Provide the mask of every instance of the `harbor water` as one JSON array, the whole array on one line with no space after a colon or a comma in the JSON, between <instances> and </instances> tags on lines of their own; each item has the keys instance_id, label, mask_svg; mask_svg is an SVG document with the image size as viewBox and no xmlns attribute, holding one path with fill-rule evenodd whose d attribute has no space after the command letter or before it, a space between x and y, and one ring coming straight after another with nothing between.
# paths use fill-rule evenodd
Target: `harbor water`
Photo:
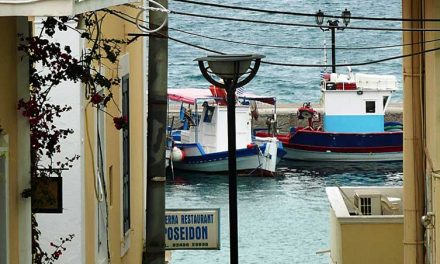
<instances>
[{"instance_id":1,"label":"harbor water","mask_svg":"<svg viewBox=\"0 0 440 264\"><path fill-rule=\"evenodd\" d=\"M169 35L174 38L198 46L225 53L260 53L266 56L264 61L303 64L324 64L323 50L310 48L322 48L325 40L327 48L327 64L331 64L331 33L321 31L319 27L287 26L239 22L171 14L169 20ZM324 68L308 67L291 67L262 64L255 78L244 89L253 93L276 96L279 103L289 103L318 102L321 95L320 88L320 72ZM211 0L206 2L281 11L299 12L313 14L320 10L329 15L340 15L345 8L351 11L352 17L401 17L401 0L358 1L316 0L283 0L275 1L229 0L219 1ZM402 32L397 31L345 29L336 31L336 64L369 62L402 55ZM194 59L212 53L171 40L169 44L169 88L206 88L210 85L202 76ZM271 14L219 8L170 1L170 9L181 12L196 14L253 20L316 25L314 17ZM392 99L392 102L402 102L402 59L396 59L352 68L354 73L359 72L373 74L391 74L397 77L399 90ZM351 19L349 26L369 28L399 28L403 25L399 22ZM339 67L336 72L347 73L347 67ZM290 46L288 48L273 48L266 45ZM370 48L378 46L394 46L380 49ZM242 42L266 46L256 46L239 43ZM325 71L332 71L328 67Z\"/></svg>"},{"instance_id":2,"label":"harbor water","mask_svg":"<svg viewBox=\"0 0 440 264\"><path fill-rule=\"evenodd\" d=\"M330 163L311 163L283 161L279 166L281 175L273 178L243 177L238 178L239 238L240 263L248 264L273 263L301 263L322 264L329 263L328 253L315 254L329 249L329 205L325 191L326 186L365 186L402 185L402 163L362 163L352 164ZM316 27L286 26L239 22L170 14L169 21L170 37L198 46L225 53L260 53L266 56L265 61L298 64L324 64L324 50L306 48L327 46L327 64L331 64L331 34ZM221 208L221 249L208 251L190 250L172 251L172 263L186 264L229 263L228 179L226 175L210 175L188 172L176 172L175 179L167 183L166 194L166 208ZM319 102L321 94L319 87L321 70L330 71L330 68L276 66L263 63L257 75L244 89L253 93L276 96L279 103ZM210 0L206 2L282 11L309 13L313 14L320 9L330 15L340 15L345 8L351 11L352 16L373 17L401 17L401 0L354 1L282 0L257 1L247 0ZM344 29L336 32L336 47L350 49L336 49L336 63L358 63L374 61L402 55L402 32L396 31ZM169 88L206 88L210 85L202 76L194 59L212 53L170 39L169 46ZM314 17L279 15L202 6L170 0L169 6L171 10L187 13L255 20L315 25ZM367 65L352 67L354 73L389 74L397 76L399 90L391 101L402 102L402 59L395 59ZM401 28L401 22L376 21L352 19L349 26L372 28ZM347 67L341 67L336 70L341 73L347 73ZM290 46L287 48L273 48L266 45ZM377 46L391 46L383 49L372 49Z\"/></svg>"},{"instance_id":3,"label":"harbor water","mask_svg":"<svg viewBox=\"0 0 440 264\"><path fill-rule=\"evenodd\" d=\"M265 177L238 177L238 188L239 246L240 263L247 264L274 263L295 263L324 264L329 263L328 253L316 254L316 252L329 249L329 217L330 209L325 190L326 186L402 186L402 162L366 163L318 163L287 161L282 161L279 167L281 175L273 178ZM176 172L175 179L167 183L166 192L166 208L221 208L221 249L209 251L191 250L172 251L172 263L186 264L229 263L228 175L205 174L190 172Z\"/></svg>"}]
</instances>

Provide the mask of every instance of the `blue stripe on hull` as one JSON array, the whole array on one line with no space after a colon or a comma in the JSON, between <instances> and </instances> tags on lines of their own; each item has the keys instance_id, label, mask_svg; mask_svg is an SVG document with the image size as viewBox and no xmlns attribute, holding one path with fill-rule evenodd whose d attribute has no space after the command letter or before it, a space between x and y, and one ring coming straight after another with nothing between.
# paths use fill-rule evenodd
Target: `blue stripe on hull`
<instances>
[{"instance_id":1,"label":"blue stripe on hull","mask_svg":"<svg viewBox=\"0 0 440 264\"><path fill-rule=\"evenodd\" d=\"M324 115L324 131L330 132L343 133L375 133L384 131L384 115L373 115Z\"/></svg>"},{"instance_id":2,"label":"blue stripe on hull","mask_svg":"<svg viewBox=\"0 0 440 264\"><path fill-rule=\"evenodd\" d=\"M192 163L200 163L216 161L221 160L226 160L228 157L228 151L222 151L224 152L219 152L206 154L198 156L189 156L185 157L183 162L191 164ZM250 149L238 149L236 153L237 157L237 159L241 157L251 156L259 154L259 150L257 148L254 148ZM264 152L264 148L260 147L261 151Z\"/></svg>"},{"instance_id":3,"label":"blue stripe on hull","mask_svg":"<svg viewBox=\"0 0 440 264\"><path fill-rule=\"evenodd\" d=\"M356 147L368 147L403 146L403 132L365 133L332 133L313 131L300 131L295 132L289 143L292 144L296 144L327 147L339 147L343 148Z\"/></svg>"}]
</instances>

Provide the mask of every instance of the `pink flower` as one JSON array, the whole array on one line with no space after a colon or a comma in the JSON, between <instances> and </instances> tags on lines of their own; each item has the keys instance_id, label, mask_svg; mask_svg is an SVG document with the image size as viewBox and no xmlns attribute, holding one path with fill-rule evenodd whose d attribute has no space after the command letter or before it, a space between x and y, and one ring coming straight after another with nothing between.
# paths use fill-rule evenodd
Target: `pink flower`
<instances>
[{"instance_id":1,"label":"pink flower","mask_svg":"<svg viewBox=\"0 0 440 264\"><path fill-rule=\"evenodd\" d=\"M90 101L94 104L98 104L102 102L103 98L103 96L99 95L101 94L96 93L94 94L93 94Z\"/></svg>"},{"instance_id":2,"label":"pink flower","mask_svg":"<svg viewBox=\"0 0 440 264\"><path fill-rule=\"evenodd\" d=\"M126 116L123 116L119 117L114 117L113 120L115 126L117 130L123 129L127 129L128 127L128 117Z\"/></svg>"}]
</instances>

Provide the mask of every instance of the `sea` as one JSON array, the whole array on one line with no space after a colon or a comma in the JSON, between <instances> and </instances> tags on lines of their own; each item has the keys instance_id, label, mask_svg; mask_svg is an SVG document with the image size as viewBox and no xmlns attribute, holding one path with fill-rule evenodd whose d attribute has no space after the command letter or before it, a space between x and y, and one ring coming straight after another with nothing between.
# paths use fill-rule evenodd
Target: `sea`
<instances>
[{"instance_id":1,"label":"sea","mask_svg":"<svg viewBox=\"0 0 440 264\"><path fill-rule=\"evenodd\" d=\"M169 88L206 88L210 85L202 76L194 59L214 53L194 47L196 46L230 54L255 53L265 55L266 61L292 64L331 64L331 33L316 27L285 26L269 24L261 24L213 19L173 14L169 14L169 34L172 38L188 43L184 44L170 40L169 45ZM331 68L307 67L291 67L262 64L256 76L245 88L246 92L276 96L278 103L291 103L318 102L321 95L319 84L321 71L331 72ZM203 2L270 10L297 12L313 14L320 10L329 15L340 15L343 10L348 9L354 17L401 17L401 0L347 0L343 1L333 0L267 0L263 1L245 0L204 0ZM402 55L402 32L398 31L344 29L336 31L336 47L352 49L336 49L336 64L349 64L370 62ZM271 14L202 6L170 0L169 5L170 10L207 16L290 23L316 25L315 17ZM392 98L392 102L402 102L402 59L392 59L384 62L352 67L353 73L362 73L396 75L398 82L398 90ZM348 26L370 28L401 28L401 22L352 19ZM291 48L277 48L240 44L236 42L263 45L289 46ZM323 48L325 42L327 49L327 63L324 58L324 51L320 49L297 49L301 48ZM336 69L338 73L348 73L348 67L341 67ZM395 46L386 48L373 49L384 46ZM182 31L189 32L200 36L191 35ZM216 38L222 40L214 40L209 38Z\"/></svg>"},{"instance_id":2,"label":"sea","mask_svg":"<svg viewBox=\"0 0 440 264\"><path fill-rule=\"evenodd\" d=\"M402 186L402 162L356 163L306 162L282 161L279 166L279 177L238 177L239 258L242 264L276 263L297 263L324 264L329 263L329 253L318 253L329 249L329 215L330 209L325 190L329 186ZM325 41L327 46L327 64L331 64L331 34L315 28L266 24L257 24L170 14L169 23L171 37L189 44L226 53L253 53L264 54L267 61L297 64L324 64L324 51L319 49L275 48L240 44L236 42L264 45L281 45L293 47L323 47ZM166 205L167 209L182 208L221 208L221 250L173 250L171 263L188 264L229 263L228 176L176 171L173 179L168 180L166 188ZM244 89L252 93L276 96L278 103L318 102L321 96L319 88L320 72L332 70L314 67L291 67L262 64L256 76ZM313 13L319 10L331 15L339 15L346 8L351 11L352 16L365 17L401 17L401 0L352 1L320 0L269 0L263 1L239 0L203 0L206 2L292 12ZM362 30L346 29L336 31L336 47L357 48L361 47L396 46L382 49L338 49L336 55L337 64L368 62L402 55L402 32L394 31ZM202 76L194 59L212 53L171 40L169 44L169 88L206 88L210 85ZM302 24L316 24L313 17L278 15L202 6L170 0L169 5L170 10L188 13L266 21L275 21ZM402 59L396 59L352 68L353 73L389 74L397 76L399 89L392 100L397 103L402 102ZM373 21L352 19L349 26L376 28L400 28L401 22ZM336 72L347 73L347 67L339 67ZM181 31L197 34L205 37L190 35ZM217 38L225 41L208 39Z\"/></svg>"}]
</instances>

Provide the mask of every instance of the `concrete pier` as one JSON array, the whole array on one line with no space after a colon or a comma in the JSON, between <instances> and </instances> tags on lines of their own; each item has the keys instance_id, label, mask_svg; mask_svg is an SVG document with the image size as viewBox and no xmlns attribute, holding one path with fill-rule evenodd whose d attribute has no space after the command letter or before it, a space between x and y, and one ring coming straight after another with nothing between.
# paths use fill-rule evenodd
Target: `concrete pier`
<instances>
[{"instance_id":1,"label":"concrete pier","mask_svg":"<svg viewBox=\"0 0 440 264\"><path fill-rule=\"evenodd\" d=\"M297 116L297 109L303 105L301 104L277 104L277 111L278 129L282 132L288 131L290 127L294 127L298 125L298 123L303 121L298 121ZM268 104L258 103L257 107L259 115L258 120L253 120L253 124L252 124L254 128L267 128L267 121L274 111L274 107ZM388 107L385 116L385 121L392 121L403 122L403 109L401 103L391 103ZM171 112L170 118L174 115L174 128L181 126L178 116L179 116L180 105L173 105L169 107L170 114ZM322 113L322 107L317 103L312 103L311 106L318 112ZM194 108L191 109L194 111Z\"/></svg>"}]
</instances>

